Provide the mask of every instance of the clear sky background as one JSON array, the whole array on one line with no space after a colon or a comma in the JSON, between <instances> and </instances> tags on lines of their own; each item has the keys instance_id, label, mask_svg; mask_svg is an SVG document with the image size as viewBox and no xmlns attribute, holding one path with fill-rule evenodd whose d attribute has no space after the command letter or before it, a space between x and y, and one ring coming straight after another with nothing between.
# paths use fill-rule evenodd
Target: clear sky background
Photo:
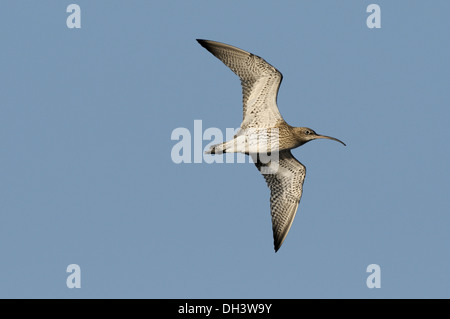
<instances>
[{"instance_id":1,"label":"clear sky background","mask_svg":"<svg viewBox=\"0 0 450 319\"><path fill-rule=\"evenodd\" d=\"M0 5L0 298L450 298L450 148L450 74L450 1L131 1L6 1ZM284 73L278 101L280 112L290 125L310 127L320 133L336 137L347 143L347 147L328 140L313 141L292 152L307 168L303 197L289 235L278 253L274 254L269 205L269 189L253 164L173 164L171 132L181 126L193 131L194 120L202 120L203 127L237 128L242 115L240 80L194 40L199 37L232 44L262 57ZM366 7L372 2L381 6L381 29L368 29ZM71 2L81 6L81 29L68 29L66 8ZM381 288L368 289L366 266L377 263L381 268ZM68 289L66 283L68 264L81 266L81 288Z\"/></svg>"}]
</instances>

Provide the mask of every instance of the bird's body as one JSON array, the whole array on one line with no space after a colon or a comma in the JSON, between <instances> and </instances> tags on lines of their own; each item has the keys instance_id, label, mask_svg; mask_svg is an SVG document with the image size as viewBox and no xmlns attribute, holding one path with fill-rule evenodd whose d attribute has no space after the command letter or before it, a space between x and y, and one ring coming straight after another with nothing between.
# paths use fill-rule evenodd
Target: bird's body
<instances>
[{"instance_id":1,"label":"bird's body","mask_svg":"<svg viewBox=\"0 0 450 319\"><path fill-rule=\"evenodd\" d=\"M285 122L278 109L276 101L279 87L282 80L282 74L276 69L260 57L235 47L218 42L206 40L197 40L201 45L228 66L241 80L243 99L243 120L239 130L232 140L212 146L208 153L219 154L226 152L239 152L252 155L256 166L263 176L271 192L270 200L275 252L279 249L289 231L297 211L298 205L302 195L302 189L306 171L305 167L293 157L290 150L315 139L322 138L332 139L345 144L339 140L331 137L316 134L313 130L305 127L293 127Z\"/></svg>"}]
</instances>

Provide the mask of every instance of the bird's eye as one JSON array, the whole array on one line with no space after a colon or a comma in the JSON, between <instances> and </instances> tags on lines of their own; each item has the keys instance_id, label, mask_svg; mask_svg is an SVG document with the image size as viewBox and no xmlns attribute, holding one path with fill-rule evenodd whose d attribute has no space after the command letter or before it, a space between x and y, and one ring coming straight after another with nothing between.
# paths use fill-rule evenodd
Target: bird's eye
<instances>
[{"instance_id":1,"label":"bird's eye","mask_svg":"<svg viewBox=\"0 0 450 319\"><path fill-rule=\"evenodd\" d=\"M308 130L306 130L305 133L307 135L311 134L312 133Z\"/></svg>"}]
</instances>

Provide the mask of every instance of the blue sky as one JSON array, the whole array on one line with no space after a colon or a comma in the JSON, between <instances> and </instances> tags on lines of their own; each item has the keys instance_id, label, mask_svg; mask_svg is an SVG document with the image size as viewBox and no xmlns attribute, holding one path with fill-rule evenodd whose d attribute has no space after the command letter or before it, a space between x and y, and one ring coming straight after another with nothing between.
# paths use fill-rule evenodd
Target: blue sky
<instances>
[{"instance_id":1,"label":"blue sky","mask_svg":"<svg viewBox=\"0 0 450 319\"><path fill-rule=\"evenodd\" d=\"M446 1L264 1L132 1L23 1L3 1L0 13L0 211L0 298L450 298L450 205L449 192L450 44L448 39L450 2ZM348 147L325 140L313 141L292 152L307 168L303 197L294 223L279 253L274 253L269 207L269 190L253 164L173 164L171 131L182 126L192 131L195 120L202 120L203 128L214 127L224 129L239 127L242 111L239 79L194 40L199 37L231 44L261 56L284 74L278 98L279 111L290 125L310 127L320 133L342 139ZM68 29L66 7L73 2L81 7L81 29ZM381 7L381 29L368 29L366 7L373 2ZM381 288L368 289L366 266L377 263L381 269ZM77 263L81 270L81 288L68 289L66 266Z\"/></svg>"}]
</instances>

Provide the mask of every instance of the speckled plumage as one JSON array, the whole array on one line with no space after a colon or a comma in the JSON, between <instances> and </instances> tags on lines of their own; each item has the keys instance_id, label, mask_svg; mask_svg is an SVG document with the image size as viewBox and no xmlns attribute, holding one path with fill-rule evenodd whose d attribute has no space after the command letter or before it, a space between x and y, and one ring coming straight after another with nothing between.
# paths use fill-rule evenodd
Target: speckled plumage
<instances>
[{"instance_id":1,"label":"speckled plumage","mask_svg":"<svg viewBox=\"0 0 450 319\"><path fill-rule=\"evenodd\" d=\"M260 57L235 47L215 41L205 40L197 40L201 45L231 69L241 80L243 99L243 119L239 131L235 136L233 140L212 146L208 153L217 154L228 152L240 152L252 155L256 166L263 176L271 192L270 202L274 243L275 252L279 249L288 234L297 211L302 194L302 189L306 171L305 167L293 157L290 150L316 138L329 138L344 143L334 138L316 134L312 129L301 127L292 127L285 122L280 113L277 106L277 96L282 77L280 72ZM269 162L260 160L260 155L270 153L275 154Z\"/></svg>"},{"instance_id":2,"label":"speckled plumage","mask_svg":"<svg viewBox=\"0 0 450 319\"><path fill-rule=\"evenodd\" d=\"M297 211L302 194L303 184L306 172L305 166L295 159L289 150L284 150L279 153L277 172L275 174L271 173L267 174L262 171L262 168L266 168L273 163L264 164L260 161L256 161L256 166L261 172L271 192L270 203L275 251L278 250L286 237L290 229Z\"/></svg>"}]
</instances>

